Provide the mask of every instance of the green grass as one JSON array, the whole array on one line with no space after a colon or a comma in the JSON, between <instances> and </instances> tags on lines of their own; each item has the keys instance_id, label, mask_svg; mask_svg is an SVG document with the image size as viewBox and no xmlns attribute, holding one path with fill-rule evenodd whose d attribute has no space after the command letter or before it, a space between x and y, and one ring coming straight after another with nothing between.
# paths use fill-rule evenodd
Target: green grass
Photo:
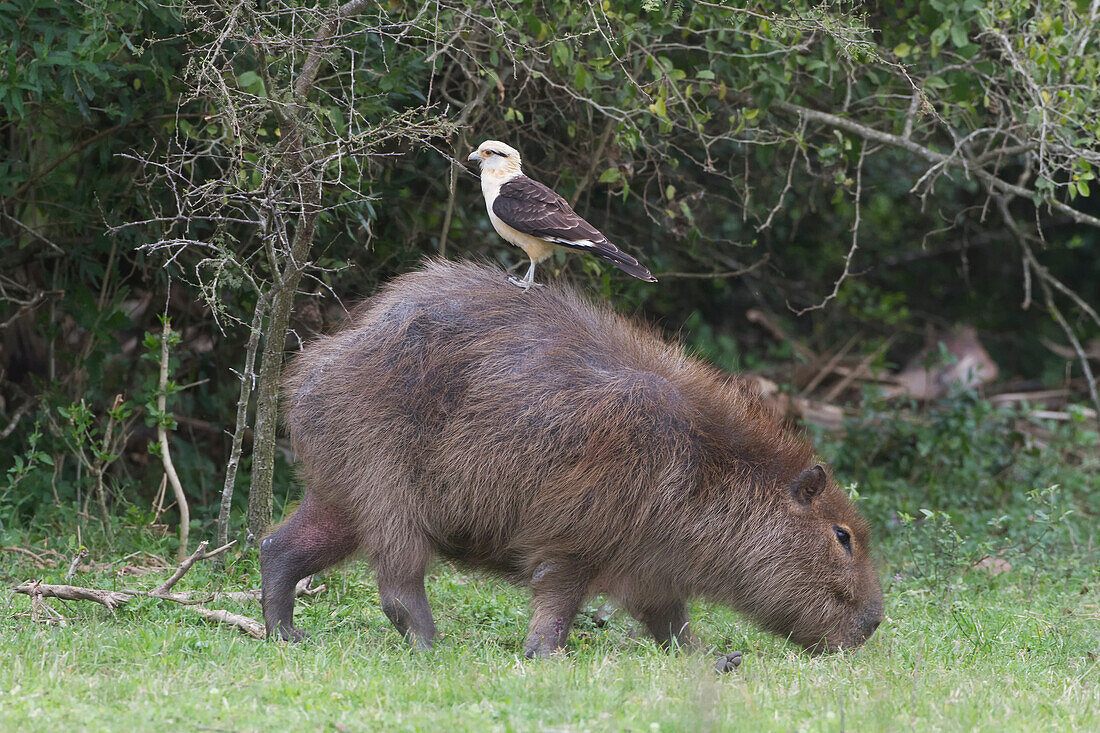
<instances>
[{"instance_id":1,"label":"green grass","mask_svg":"<svg viewBox=\"0 0 1100 733\"><path fill-rule=\"evenodd\" d=\"M6 592L0 597L0 730L467 730L683 730L1100 730L1100 575L1092 552L1046 559L1041 573L1025 564L994 578L980 571L957 572L949 586L888 573L887 620L859 653L811 657L752 627L729 610L701 603L692 608L696 631L716 651L744 650L744 664L732 674L717 675L711 657L664 653L635 632L634 624L620 613L603 629L582 616L562 659L522 660L527 598L523 590L441 565L430 578L429 595L442 638L432 653L411 652L380 613L371 577L360 564L327 573L328 592L297 603L297 623L315 634L311 642L295 646L254 641L229 628L210 625L177 606L141 599L113 615L94 604L47 601L71 619L62 628L30 621L28 598ZM184 579L183 588L253 588L259 579L252 562L238 562L224 572L201 566ZM114 584L150 587L165 577L160 573L136 579L81 574L73 582L107 588ZM36 576L11 554L0 555L3 583ZM214 604L258 618L259 604ZM60 582L64 569L37 572L47 582Z\"/></svg>"}]
</instances>

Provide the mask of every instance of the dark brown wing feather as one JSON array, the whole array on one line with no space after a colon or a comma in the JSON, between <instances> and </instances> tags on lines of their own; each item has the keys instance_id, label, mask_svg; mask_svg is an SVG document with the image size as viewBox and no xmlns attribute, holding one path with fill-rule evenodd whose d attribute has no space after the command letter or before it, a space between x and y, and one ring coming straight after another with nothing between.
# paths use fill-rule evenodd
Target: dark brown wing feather
<instances>
[{"instance_id":1,"label":"dark brown wing feather","mask_svg":"<svg viewBox=\"0 0 1100 733\"><path fill-rule=\"evenodd\" d=\"M652 282L656 281L652 274L634 258L620 250L592 225L576 214L563 198L545 185L521 175L503 184L493 204L493 213L505 223L519 231L565 247L586 251L637 278Z\"/></svg>"}]
</instances>

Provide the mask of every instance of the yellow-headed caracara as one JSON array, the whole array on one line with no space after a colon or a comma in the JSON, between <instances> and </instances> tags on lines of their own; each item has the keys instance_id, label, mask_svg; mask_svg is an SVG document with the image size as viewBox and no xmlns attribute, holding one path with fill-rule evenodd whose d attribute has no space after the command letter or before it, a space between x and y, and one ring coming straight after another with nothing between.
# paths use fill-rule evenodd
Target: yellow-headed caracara
<instances>
[{"instance_id":1,"label":"yellow-headed caracara","mask_svg":"<svg viewBox=\"0 0 1100 733\"><path fill-rule=\"evenodd\" d=\"M557 246L587 252L646 282L656 282L650 271L631 256L621 251L594 227L574 212L565 199L546 186L522 174L520 152L504 143L490 140L482 143L467 159L480 163L482 189L489 217L497 233L510 243L524 250L532 262L523 279L512 278L512 282L526 289L533 285L535 265L550 256Z\"/></svg>"}]
</instances>

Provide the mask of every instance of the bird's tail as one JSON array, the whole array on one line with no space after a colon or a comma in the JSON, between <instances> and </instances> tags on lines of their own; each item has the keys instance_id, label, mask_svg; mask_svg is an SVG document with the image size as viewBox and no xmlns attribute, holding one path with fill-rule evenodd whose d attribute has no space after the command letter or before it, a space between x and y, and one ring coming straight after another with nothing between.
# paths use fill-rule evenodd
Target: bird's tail
<instances>
[{"instance_id":1,"label":"bird's tail","mask_svg":"<svg viewBox=\"0 0 1100 733\"><path fill-rule=\"evenodd\" d=\"M624 272L634 277L647 282L657 282L657 280L645 266L628 254L619 250L611 251L603 249L593 249L588 251L598 258L614 265Z\"/></svg>"}]
</instances>

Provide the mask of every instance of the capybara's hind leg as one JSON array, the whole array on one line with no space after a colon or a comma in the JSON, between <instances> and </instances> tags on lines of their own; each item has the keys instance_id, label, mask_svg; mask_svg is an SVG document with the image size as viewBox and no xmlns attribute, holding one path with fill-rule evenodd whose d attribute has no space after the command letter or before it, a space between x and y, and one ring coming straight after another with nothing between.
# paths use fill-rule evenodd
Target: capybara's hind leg
<instances>
[{"instance_id":1,"label":"capybara's hind leg","mask_svg":"<svg viewBox=\"0 0 1100 733\"><path fill-rule=\"evenodd\" d=\"M532 612L524 651L525 657L547 657L564 646L578 610L585 597L592 574L585 569L569 562L554 561L541 563L534 572L531 583L532 595Z\"/></svg>"},{"instance_id":2,"label":"capybara's hind leg","mask_svg":"<svg viewBox=\"0 0 1100 733\"><path fill-rule=\"evenodd\" d=\"M382 610L397 630L415 647L422 650L431 650L436 636L436 630L424 586L424 576L429 554L425 550L406 548L399 554L394 552L391 556L376 558L375 564Z\"/></svg>"},{"instance_id":3,"label":"capybara's hind leg","mask_svg":"<svg viewBox=\"0 0 1100 733\"><path fill-rule=\"evenodd\" d=\"M262 601L267 637L277 636L285 640L300 641L305 635L292 624L296 584L303 578L333 565L355 552L359 545L359 536L348 517L321 502L311 493L307 492L302 504L288 522L278 530L262 540L260 547Z\"/></svg>"},{"instance_id":4,"label":"capybara's hind leg","mask_svg":"<svg viewBox=\"0 0 1100 733\"><path fill-rule=\"evenodd\" d=\"M692 651L697 651L702 648L690 632L689 625L689 617L685 602L680 599L660 604L653 604L641 609L632 609L632 614L643 623L660 646L669 648L674 638L679 647Z\"/></svg>"}]
</instances>

